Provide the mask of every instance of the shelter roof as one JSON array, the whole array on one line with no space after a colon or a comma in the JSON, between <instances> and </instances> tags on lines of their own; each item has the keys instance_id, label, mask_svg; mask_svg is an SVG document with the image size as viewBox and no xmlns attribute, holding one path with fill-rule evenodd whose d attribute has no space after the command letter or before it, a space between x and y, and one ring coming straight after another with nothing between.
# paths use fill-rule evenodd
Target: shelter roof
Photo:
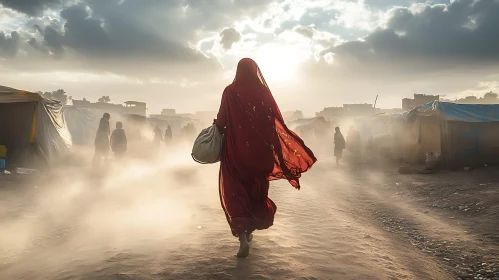
<instances>
[{"instance_id":1,"label":"shelter roof","mask_svg":"<svg viewBox=\"0 0 499 280\"><path fill-rule=\"evenodd\" d=\"M3 86L0 86L0 103L10 103L27 102L31 102L38 101L43 98L42 97L42 96L37 93L30 92L16 89Z\"/></svg>"},{"instance_id":2,"label":"shelter roof","mask_svg":"<svg viewBox=\"0 0 499 280\"><path fill-rule=\"evenodd\" d=\"M475 122L495 122L499 121L499 104L458 104L450 102L433 101L424 105L416 107L410 111L400 114L395 118L402 118L407 120L411 120L418 116L440 116L443 120L452 121Z\"/></svg>"}]
</instances>

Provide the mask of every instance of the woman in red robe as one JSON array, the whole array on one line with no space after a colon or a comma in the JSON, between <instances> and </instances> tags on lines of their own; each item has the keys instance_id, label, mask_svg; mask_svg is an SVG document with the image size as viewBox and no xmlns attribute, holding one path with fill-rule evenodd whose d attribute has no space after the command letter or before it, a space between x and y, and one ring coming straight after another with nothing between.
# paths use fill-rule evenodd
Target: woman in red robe
<instances>
[{"instance_id":1,"label":"woman in red robe","mask_svg":"<svg viewBox=\"0 0 499 280\"><path fill-rule=\"evenodd\" d=\"M223 135L223 145L219 178L219 192L222 206L224 210L233 235L239 237L240 245L238 257L246 257L249 253L249 242L252 238L252 231L266 229L272 226L276 207L275 203L268 197L269 180L286 179L296 189L300 188L299 179L302 173L310 169L316 161L314 154L295 133L288 129L268 86L265 81L256 62L246 57L239 62L234 82L226 87L223 93L221 104L215 123Z\"/></svg>"}]
</instances>

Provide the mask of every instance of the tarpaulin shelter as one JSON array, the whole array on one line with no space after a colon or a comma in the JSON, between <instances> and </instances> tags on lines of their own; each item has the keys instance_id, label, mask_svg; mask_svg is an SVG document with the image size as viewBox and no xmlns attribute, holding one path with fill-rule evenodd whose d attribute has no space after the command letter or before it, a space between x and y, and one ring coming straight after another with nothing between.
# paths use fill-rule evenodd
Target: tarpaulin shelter
<instances>
[{"instance_id":1,"label":"tarpaulin shelter","mask_svg":"<svg viewBox=\"0 0 499 280\"><path fill-rule=\"evenodd\" d=\"M94 110L82 108L78 108L74 106L65 107L65 117L67 125L72 137L72 141L74 145L94 145L95 138L99 123L103 113Z\"/></svg>"},{"instance_id":2,"label":"tarpaulin shelter","mask_svg":"<svg viewBox=\"0 0 499 280\"><path fill-rule=\"evenodd\" d=\"M7 162L16 162L20 164L29 164L28 157L39 159L48 164L52 163L59 158L67 154L72 144L71 135L68 130L65 120L61 102L44 98L39 94L0 86L0 145L4 145L8 148Z\"/></svg>"},{"instance_id":3,"label":"tarpaulin shelter","mask_svg":"<svg viewBox=\"0 0 499 280\"><path fill-rule=\"evenodd\" d=\"M441 154L446 166L450 168L455 168L465 166L475 166L485 164L499 164L499 104L458 104L447 102L434 101L422 106L417 107L410 111L398 116L397 118L404 121L412 134L412 141L420 145L420 153L425 153L432 152Z\"/></svg>"}]
</instances>

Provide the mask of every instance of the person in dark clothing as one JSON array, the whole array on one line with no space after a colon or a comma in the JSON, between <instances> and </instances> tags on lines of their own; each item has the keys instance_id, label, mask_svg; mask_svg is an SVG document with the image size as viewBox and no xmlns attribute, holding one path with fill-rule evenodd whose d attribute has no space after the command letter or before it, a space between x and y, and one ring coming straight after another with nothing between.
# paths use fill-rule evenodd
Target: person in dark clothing
<instances>
[{"instance_id":1,"label":"person in dark clothing","mask_svg":"<svg viewBox=\"0 0 499 280\"><path fill-rule=\"evenodd\" d=\"M113 132L110 139L112 151L114 152L116 158L122 158L124 155L127 149L127 138L121 122L117 122L116 124L116 128Z\"/></svg>"},{"instance_id":2,"label":"person in dark clothing","mask_svg":"<svg viewBox=\"0 0 499 280\"><path fill-rule=\"evenodd\" d=\"M109 141L110 129L109 121L110 119L110 113L105 113L101 119L99 125L96 135L95 142L94 141L95 147L95 151L94 155L93 162L94 167L99 167L102 157L107 158L108 156L110 145Z\"/></svg>"},{"instance_id":3,"label":"person in dark clothing","mask_svg":"<svg viewBox=\"0 0 499 280\"><path fill-rule=\"evenodd\" d=\"M173 137L172 133L172 129L170 125L169 124L165 132L164 139L166 144L172 143L171 142Z\"/></svg>"},{"instance_id":4,"label":"person in dark clothing","mask_svg":"<svg viewBox=\"0 0 499 280\"><path fill-rule=\"evenodd\" d=\"M157 147L161 144L160 143L164 141L163 136L163 134L161 130L158 126L156 126L153 131L154 133L154 138L153 143L155 147Z\"/></svg>"},{"instance_id":5,"label":"person in dark clothing","mask_svg":"<svg viewBox=\"0 0 499 280\"><path fill-rule=\"evenodd\" d=\"M343 151L346 147L346 143L344 137L341 132L339 127L336 127L335 129L334 142L334 155L336 158L336 164L339 165L339 161L341 160Z\"/></svg>"}]
</instances>

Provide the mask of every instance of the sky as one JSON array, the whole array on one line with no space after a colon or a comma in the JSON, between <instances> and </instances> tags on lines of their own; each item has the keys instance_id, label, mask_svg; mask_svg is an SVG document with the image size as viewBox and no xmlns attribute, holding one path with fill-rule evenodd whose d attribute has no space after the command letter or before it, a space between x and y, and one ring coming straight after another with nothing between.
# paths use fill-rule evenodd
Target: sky
<instances>
[{"instance_id":1,"label":"sky","mask_svg":"<svg viewBox=\"0 0 499 280\"><path fill-rule=\"evenodd\" d=\"M0 85L34 91L50 91L62 88L75 99L97 100L100 96L109 95L114 103L134 100L148 102L148 113L159 113L162 108L176 108L178 112L214 111L218 109L222 92L233 79L238 60L245 57L253 58L259 65L282 111L299 109L310 115L328 106L340 106L345 103L372 103L378 94L378 107L389 108L401 107L401 99L414 93L437 94L450 98L499 90L499 0L215 0L0 0Z\"/></svg>"}]
</instances>

